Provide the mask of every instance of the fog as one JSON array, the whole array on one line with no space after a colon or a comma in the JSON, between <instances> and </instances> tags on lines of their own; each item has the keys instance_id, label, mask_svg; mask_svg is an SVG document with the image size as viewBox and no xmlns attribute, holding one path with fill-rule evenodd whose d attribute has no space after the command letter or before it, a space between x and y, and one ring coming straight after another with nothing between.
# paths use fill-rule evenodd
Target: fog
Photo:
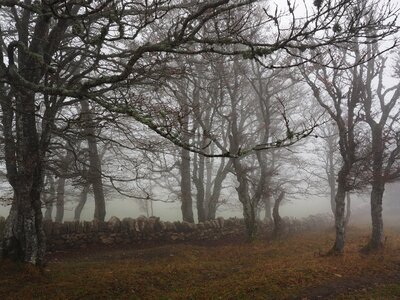
<instances>
[{"instance_id":1,"label":"fog","mask_svg":"<svg viewBox=\"0 0 400 300\"><path fill-rule=\"evenodd\" d=\"M324 214L328 218L334 218L330 206L329 199L326 197L310 196L305 199L298 199L294 201L288 201L282 204L280 211L282 217L297 218L301 219L311 215ZM138 202L132 199L115 196L115 198L106 200L106 221L113 216L115 216L121 219L127 217L134 218L147 215ZM400 201L399 199L400 183L394 183L387 186L383 202L383 213L387 226L400 227ZM353 195L352 200L352 212L351 225L370 225L371 219L369 208L369 194L367 193ZM173 221L182 220L180 207L181 203L175 202L171 203L153 202L153 215L165 221ZM225 208L223 207L219 208L216 215L226 218L234 217L243 218L243 214L239 203L236 203L236 207ZM93 196L90 196L82 212L81 220L89 221L93 220L94 206ZM64 221L73 221L74 217L74 210L77 203L66 199ZM1 205L0 208L0 216L7 217L9 212L10 206ZM263 212L260 217L263 218Z\"/></svg>"}]
</instances>

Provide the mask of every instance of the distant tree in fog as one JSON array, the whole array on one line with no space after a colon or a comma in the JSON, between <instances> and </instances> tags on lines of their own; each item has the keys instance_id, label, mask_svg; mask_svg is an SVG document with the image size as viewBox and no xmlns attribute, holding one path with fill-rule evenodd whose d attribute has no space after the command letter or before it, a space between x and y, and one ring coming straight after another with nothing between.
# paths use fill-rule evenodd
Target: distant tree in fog
<instances>
[{"instance_id":1,"label":"distant tree in fog","mask_svg":"<svg viewBox=\"0 0 400 300\"><path fill-rule=\"evenodd\" d=\"M337 184L335 199L336 241L332 249L333 253L342 253L344 248L346 219L345 212L345 197L350 191L371 186L372 237L365 249L380 249L383 245L383 238L382 201L385 183L396 179L399 175L398 168L400 148L398 133L399 127L399 109L400 85L396 84L390 87L384 87L384 81L386 62L386 58L378 58L378 44L366 45L367 52L363 54L360 44L355 43L350 51L340 52L344 64L349 60L359 60L362 54L370 60L367 63L353 66L343 70L336 69L330 70L324 67L310 66L310 69L303 68L303 74L317 101L335 122L338 130L338 141L342 164L336 178Z\"/></svg>"}]
</instances>

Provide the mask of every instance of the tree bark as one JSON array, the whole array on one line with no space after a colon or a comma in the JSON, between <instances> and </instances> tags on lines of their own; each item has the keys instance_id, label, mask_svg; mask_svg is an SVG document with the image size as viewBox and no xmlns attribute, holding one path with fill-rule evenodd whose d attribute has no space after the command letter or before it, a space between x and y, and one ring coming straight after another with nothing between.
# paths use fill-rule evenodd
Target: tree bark
<instances>
[{"instance_id":1,"label":"tree bark","mask_svg":"<svg viewBox=\"0 0 400 300\"><path fill-rule=\"evenodd\" d=\"M347 192L346 197L346 210L345 223L346 227L347 227L350 221L351 213L351 197L349 192Z\"/></svg>"},{"instance_id":2,"label":"tree bark","mask_svg":"<svg viewBox=\"0 0 400 300\"><path fill-rule=\"evenodd\" d=\"M370 242L362 249L368 251L381 249L384 245L384 233L382 213L383 209L382 204L383 196L385 188L385 181L383 175L384 148L383 126L372 119L371 112L367 111L367 119L370 125L372 133L372 151L373 161L372 172L373 176L372 181L372 188L370 198L372 226L372 232Z\"/></svg>"},{"instance_id":3,"label":"tree bark","mask_svg":"<svg viewBox=\"0 0 400 300\"><path fill-rule=\"evenodd\" d=\"M328 180L330 191L330 201L331 209L334 216L336 212L336 178L334 166L334 159L333 161L334 156L333 145L332 145L330 140L328 140L329 145L328 162L329 163L328 170Z\"/></svg>"},{"instance_id":4,"label":"tree bark","mask_svg":"<svg viewBox=\"0 0 400 300\"><path fill-rule=\"evenodd\" d=\"M246 230L247 238L249 242L253 241L256 237L257 233L257 229L256 210L251 201L247 201L242 203L243 205L243 213Z\"/></svg>"},{"instance_id":5,"label":"tree bark","mask_svg":"<svg viewBox=\"0 0 400 300\"><path fill-rule=\"evenodd\" d=\"M256 238L257 230L257 223L256 216L257 202L253 202L253 198L250 198L248 182L246 176L246 175L240 162L240 158L235 158L237 159L233 159L233 165L236 173L236 177L239 183L239 185L236 189L238 193L239 200L242 204L243 208L243 214L245 225L247 237L248 241L252 241Z\"/></svg>"},{"instance_id":6,"label":"tree bark","mask_svg":"<svg viewBox=\"0 0 400 300\"><path fill-rule=\"evenodd\" d=\"M65 189L66 177L68 174L69 167L71 163L71 162L74 158L73 154L73 150L68 150L68 148L66 154L62 157L61 162L60 172L60 176L57 182L56 203L56 213L55 222L57 222L62 223L64 218L64 199Z\"/></svg>"},{"instance_id":7,"label":"tree bark","mask_svg":"<svg viewBox=\"0 0 400 300\"><path fill-rule=\"evenodd\" d=\"M53 206L55 198L55 186L53 177L50 175L48 175L49 190L48 194L44 194L43 196L43 200L46 208L44 216L44 220L52 220L52 216Z\"/></svg>"},{"instance_id":8,"label":"tree bark","mask_svg":"<svg viewBox=\"0 0 400 300\"><path fill-rule=\"evenodd\" d=\"M1 245L1 253L2 257L9 257L34 264L42 264L45 251L45 238L42 225L42 216L40 195L43 184L43 172L42 159L36 125L34 101L35 97L33 93L17 94L16 125L17 132L16 132L18 144L14 141L13 130L13 115L12 106L5 101L10 99L2 99L2 104L3 118L2 117L5 146L5 156L8 179L14 191L14 198L10 212L6 222Z\"/></svg>"},{"instance_id":9,"label":"tree bark","mask_svg":"<svg viewBox=\"0 0 400 300\"><path fill-rule=\"evenodd\" d=\"M231 169L232 165L232 160L229 160L225 165L225 159L223 158L222 157L221 162L219 168L215 177L212 191L211 195L207 200L207 220L212 220L216 218L216 213L222 190L222 185L227 175Z\"/></svg>"},{"instance_id":10,"label":"tree bark","mask_svg":"<svg viewBox=\"0 0 400 300\"><path fill-rule=\"evenodd\" d=\"M190 151L182 148L181 151L180 174L181 176L181 205L182 219L187 222L194 223L193 209L192 205L192 197L191 182L192 178L191 173L191 162ZM189 130L189 109L186 103L182 103L182 109L184 116L182 123L183 136L182 138L184 143L188 143L190 138L188 134Z\"/></svg>"},{"instance_id":11,"label":"tree bark","mask_svg":"<svg viewBox=\"0 0 400 300\"><path fill-rule=\"evenodd\" d=\"M335 242L330 252L332 254L343 254L344 251L346 227L345 224L345 202L348 170L346 167L342 167L338 174L338 182L337 191L335 199L335 204L336 208L335 213L335 225L336 233Z\"/></svg>"},{"instance_id":12,"label":"tree bark","mask_svg":"<svg viewBox=\"0 0 400 300\"><path fill-rule=\"evenodd\" d=\"M273 209L273 214L272 212L274 222L274 226L273 237L275 238L279 237L282 233L283 227L283 222L281 217L279 213L280 204L284 198L285 193L282 191L279 195L275 201Z\"/></svg>"},{"instance_id":13,"label":"tree bark","mask_svg":"<svg viewBox=\"0 0 400 300\"><path fill-rule=\"evenodd\" d=\"M271 197L268 195L264 197L264 201L265 217L264 217L266 221L268 221L272 220L272 212L271 201Z\"/></svg>"},{"instance_id":14,"label":"tree bark","mask_svg":"<svg viewBox=\"0 0 400 300\"><path fill-rule=\"evenodd\" d=\"M181 203L182 201L181 208L183 221L194 223L193 210L192 205L191 182L190 158L190 152L185 149L181 149L181 161L180 165L181 181Z\"/></svg>"},{"instance_id":15,"label":"tree bark","mask_svg":"<svg viewBox=\"0 0 400 300\"><path fill-rule=\"evenodd\" d=\"M89 155L89 176L88 181L92 184L95 204L95 208L94 217L95 220L104 221L106 214L104 191L103 192L102 174L101 159L98 151L96 135L95 128L96 125L93 119L93 116L89 106L89 102L85 100L86 101L81 101L82 115L84 122L84 132L88 143Z\"/></svg>"},{"instance_id":16,"label":"tree bark","mask_svg":"<svg viewBox=\"0 0 400 300\"><path fill-rule=\"evenodd\" d=\"M384 184L378 185L379 184L372 186L371 197L371 207L372 229L372 233L370 241L367 247L371 250L377 250L383 248L384 244L384 236L383 223L382 212L383 208L382 207L382 202L384 191Z\"/></svg>"},{"instance_id":17,"label":"tree bark","mask_svg":"<svg viewBox=\"0 0 400 300\"><path fill-rule=\"evenodd\" d=\"M74 214L74 219L75 221L79 221L80 220L82 211L87 201L88 194L89 192L90 186L89 184L85 184L81 192L78 205L76 206Z\"/></svg>"},{"instance_id":18,"label":"tree bark","mask_svg":"<svg viewBox=\"0 0 400 300\"><path fill-rule=\"evenodd\" d=\"M57 185L57 189L56 208L56 213L55 222L63 223L64 213L64 202L65 184L66 180L64 177L60 177L58 180Z\"/></svg>"},{"instance_id":19,"label":"tree bark","mask_svg":"<svg viewBox=\"0 0 400 300\"><path fill-rule=\"evenodd\" d=\"M204 186L205 170L205 161L204 156L198 155L196 155L198 161L194 161L193 176L193 181L195 185L196 189L196 205L198 218L198 222L203 222L206 220L205 203L205 190Z\"/></svg>"}]
</instances>

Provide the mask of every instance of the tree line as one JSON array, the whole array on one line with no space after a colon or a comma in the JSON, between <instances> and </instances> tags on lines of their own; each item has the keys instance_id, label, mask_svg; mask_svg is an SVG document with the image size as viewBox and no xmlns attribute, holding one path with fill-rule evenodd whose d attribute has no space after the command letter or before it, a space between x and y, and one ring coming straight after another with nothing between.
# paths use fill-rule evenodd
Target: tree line
<instances>
[{"instance_id":1,"label":"tree line","mask_svg":"<svg viewBox=\"0 0 400 300\"><path fill-rule=\"evenodd\" d=\"M227 177L231 175L243 211L247 234L251 240L255 236L257 215L262 202L269 218L286 195L296 191L296 183L287 170L295 169L298 158L288 155L287 149L311 136L328 122L334 122L337 130L341 166L336 178L335 203L336 241L332 252L343 252L345 236L344 207L346 192L370 185L373 228L370 248L381 247L383 240L382 199L385 183L396 179L398 171L398 85L386 86L386 61L384 52L397 46L395 38L397 8L389 1L315 1L302 6L290 1L277 5L270 1L240 0L197 1L179 0L132 1L128 0L62 1L0 0L0 35L1 39L0 76L2 150L6 177L12 188L12 202L1 245L2 256L42 265L45 253L42 206L46 206L49 218L52 201L56 203L58 220L62 220L65 183L69 178L82 189L77 218L90 190L94 193L95 205L94 218L101 221L105 218L105 194L109 187L126 194L131 181L142 182L135 197L146 201L151 199L150 182L168 187L169 183L160 179L160 174L171 174L180 185L176 195L182 200L182 213L184 221L193 222L193 189L195 193L199 221L214 218ZM322 109L314 110L314 99Z\"/></svg>"}]
</instances>

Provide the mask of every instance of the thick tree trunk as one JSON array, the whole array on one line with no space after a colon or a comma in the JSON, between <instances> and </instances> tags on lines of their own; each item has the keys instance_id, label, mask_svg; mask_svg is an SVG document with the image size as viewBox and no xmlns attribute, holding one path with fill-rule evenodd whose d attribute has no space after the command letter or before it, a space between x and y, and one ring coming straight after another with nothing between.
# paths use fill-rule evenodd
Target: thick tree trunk
<instances>
[{"instance_id":1,"label":"thick tree trunk","mask_svg":"<svg viewBox=\"0 0 400 300\"><path fill-rule=\"evenodd\" d=\"M42 227L42 216L40 208L38 209L35 204L31 205L31 195L29 193L16 194L15 201L12 206L8 217L6 221L6 225L3 234L2 249L2 257L9 257L18 261L23 261L35 264L42 264L45 251L45 236Z\"/></svg>"},{"instance_id":2,"label":"thick tree trunk","mask_svg":"<svg viewBox=\"0 0 400 300\"><path fill-rule=\"evenodd\" d=\"M372 186L371 197L371 207L372 229L372 233L371 238L369 243L366 247L366 250L377 250L383 248L384 244L384 232L383 228L382 207L382 202L384 191L384 184L380 185Z\"/></svg>"},{"instance_id":3,"label":"thick tree trunk","mask_svg":"<svg viewBox=\"0 0 400 300\"><path fill-rule=\"evenodd\" d=\"M65 185L66 179L62 177L61 176L58 180L57 188L56 207L56 213L55 222L63 223L64 213L64 201Z\"/></svg>"},{"instance_id":4,"label":"thick tree trunk","mask_svg":"<svg viewBox=\"0 0 400 300\"><path fill-rule=\"evenodd\" d=\"M44 179L42 161L43 161L44 151L40 151L38 134L36 129L35 106L35 97L34 93L16 94L16 115L15 120L17 143L14 139L13 128L14 113L12 106L7 101L7 99L1 99L2 110L3 116L2 120L3 126L5 158L7 171L7 177L14 191L14 197L10 213L6 221L0 253L2 257L9 257L34 264L42 264L45 251L45 239L42 222L43 218L41 207L41 191Z\"/></svg>"},{"instance_id":5,"label":"thick tree trunk","mask_svg":"<svg viewBox=\"0 0 400 300\"><path fill-rule=\"evenodd\" d=\"M210 197L207 202L207 220L212 220L216 218L216 213L222 189L222 184L225 178L226 178L226 174L222 173L223 174L217 174L217 175L214 181L214 185L212 193Z\"/></svg>"},{"instance_id":6,"label":"thick tree trunk","mask_svg":"<svg viewBox=\"0 0 400 300\"><path fill-rule=\"evenodd\" d=\"M103 186L101 177L97 176L96 175L95 179L92 184L94 197L95 205L94 219L97 220L101 221L105 221L106 212L105 203L105 199L103 190Z\"/></svg>"},{"instance_id":7,"label":"thick tree trunk","mask_svg":"<svg viewBox=\"0 0 400 300\"><path fill-rule=\"evenodd\" d=\"M222 158L221 164L217 172L216 176L214 180L214 183L211 195L208 199L207 204L207 220L212 220L216 218L216 213L222 190L222 185L228 173L231 169L232 165L232 161L230 160L225 164L223 159Z\"/></svg>"},{"instance_id":8,"label":"thick tree trunk","mask_svg":"<svg viewBox=\"0 0 400 300\"><path fill-rule=\"evenodd\" d=\"M243 213L246 231L248 241L253 241L256 237L257 233L257 229L256 210L254 206L252 205L251 201L245 201L247 202L242 202L243 206Z\"/></svg>"},{"instance_id":9,"label":"thick tree trunk","mask_svg":"<svg viewBox=\"0 0 400 300\"><path fill-rule=\"evenodd\" d=\"M194 223L193 210L192 205L191 182L190 158L190 152L185 149L181 149L181 161L180 165L181 181L181 203L182 201L181 208L183 221Z\"/></svg>"},{"instance_id":10,"label":"thick tree trunk","mask_svg":"<svg viewBox=\"0 0 400 300\"><path fill-rule=\"evenodd\" d=\"M218 199L214 199L214 197L211 197L208 203L208 207L207 220L214 220L216 218L216 214L217 208Z\"/></svg>"},{"instance_id":11,"label":"thick tree trunk","mask_svg":"<svg viewBox=\"0 0 400 300\"><path fill-rule=\"evenodd\" d=\"M342 254L344 251L346 227L345 224L345 207L346 187L347 169L343 168L339 171L338 180L338 185L335 200L336 209L335 214L335 225L336 235L335 242L330 252L332 254Z\"/></svg>"},{"instance_id":12,"label":"thick tree trunk","mask_svg":"<svg viewBox=\"0 0 400 300\"><path fill-rule=\"evenodd\" d=\"M25 174L20 174L15 182L10 175L9 177L14 189L14 197L11 209L5 225L1 247L1 257L9 257L17 260L39 265L43 263L45 251L45 238L42 221L43 217L41 207L40 193L43 182L42 170L40 162L31 152L31 156L27 157L20 163L24 164L20 170L26 170ZM25 149L30 148L26 145Z\"/></svg>"},{"instance_id":13,"label":"thick tree trunk","mask_svg":"<svg viewBox=\"0 0 400 300\"><path fill-rule=\"evenodd\" d=\"M98 151L97 144L96 134L95 129L96 124L93 120L93 117L89 107L89 101L81 101L82 115L85 122L84 127L84 131L88 143L89 153L89 182L92 184L95 204L95 208L94 217L95 220L104 221L106 213L104 192L103 189L102 176L101 159Z\"/></svg>"},{"instance_id":14,"label":"thick tree trunk","mask_svg":"<svg viewBox=\"0 0 400 300\"><path fill-rule=\"evenodd\" d=\"M191 183L192 179L191 168L191 162L190 151L182 148L181 151L180 174L181 176L181 205L182 219L187 222L194 223L192 196ZM186 102L182 104L182 110L185 116L182 121L183 139L183 143L189 143L190 137L188 133L189 131L189 116L190 112Z\"/></svg>"},{"instance_id":15,"label":"thick tree trunk","mask_svg":"<svg viewBox=\"0 0 400 300\"><path fill-rule=\"evenodd\" d=\"M283 222L279 212L280 205L284 198L285 193L282 191L279 195L275 201L272 214L274 222L274 229L273 234L274 238L275 238L279 237L282 233L283 229Z\"/></svg>"},{"instance_id":16,"label":"thick tree trunk","mask_svg":"<svg viewBox=\"0 0 400 300\"><path fill-rule=\"evenodd\" d=\"M271 221L272 219L272 214L271 197L268 195L264 197L264 203L265 215L264 217L266 221Z\"/></svg>"},{"instance_id":17,"label":"thick tree trunk","mask_svg":"<svg viewBox=\"0 0 400 300\"><path fill-rule=\"evenodd\" d=\"M370 124L372 132L372 142L373 164L372 172L373 174L372 188L370 198L372 226L372 233L370 241L364 248L364 250L378 250L384 247L384 236L382 212L383 210L382 203L385 186L385 180L383 176L384 146L383 127L376 123L371 121Z\"/></svg>"},{"instance_id":18,"label":"thick tree trunk","mask_svg":"<svg viewBox=\"0 0 400 300\"><path fill-rule=\"evenodd\" d=\"M90 186L89 184L85 184L81 192L78 205L76 206L74 214L74 219L75 221L79 221L80 220L82 211L87 201L88 194L89 192Z\"/></svg>"},{"instance_id":19,"label":"thick tree trunk","mask_svg":"<svg viewBox=\"0 0 400 300\"><path fill-rule=\"evenodd\" d=\"M246 175L240 162L240 158L236 158L238 159L233 159L233 165L236 173L236 177L239 183L239 185L236 189L238 193L239 200L242 204L243 208L243 215L245 224L247 239L251 242L256 238L257 230L257 226L256 213L257 205L254 205L254 203L250 197L248 183L245 175Z\"/></svg>"}]
</instances>

